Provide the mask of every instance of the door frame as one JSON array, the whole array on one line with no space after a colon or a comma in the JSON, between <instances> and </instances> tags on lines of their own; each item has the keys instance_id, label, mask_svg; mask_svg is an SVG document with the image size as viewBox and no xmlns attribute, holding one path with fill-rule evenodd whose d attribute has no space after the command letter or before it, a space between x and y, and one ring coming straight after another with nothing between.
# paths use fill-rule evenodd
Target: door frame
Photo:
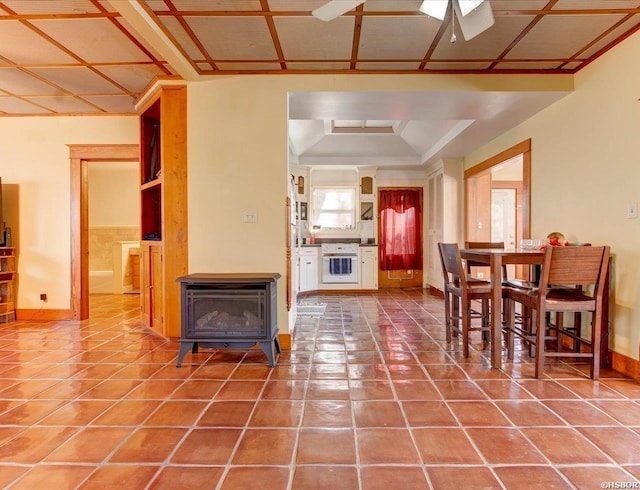
<instances>
[{"instance_id":1,"label":"door frame","mask_svg":"<svg viewBox=\"0 0 640 490\"><path fill-rule=\"evenodd\" d=\"M70 171L70 196L71 242L71 286L70 297L71 319L76 320L83 320L89 318L89 267L88 263L89 251L88 222L88 163L93 162L125 162L140 161L139 144L122 144L118 145L102 144L94 145L69 145Z\"/></svg>"},{"instance_id":2,"label":"door frame","mask_svg":"<svg viewBox=\"0 0 640 490\"><path fill-rule=\"evenodd\" d=\"M530 238L531 228L531 139L527 139L468 169L464 173L465 200L464 213L464 232L465 240L468 240L469 212L468 208L470 203L468 197L470 187L469 180L491 171L491 169L519 155L522 155L522 186L519 198L516 199L521 206L522 228L522 238Z\"/></svg>"}]
</instances>

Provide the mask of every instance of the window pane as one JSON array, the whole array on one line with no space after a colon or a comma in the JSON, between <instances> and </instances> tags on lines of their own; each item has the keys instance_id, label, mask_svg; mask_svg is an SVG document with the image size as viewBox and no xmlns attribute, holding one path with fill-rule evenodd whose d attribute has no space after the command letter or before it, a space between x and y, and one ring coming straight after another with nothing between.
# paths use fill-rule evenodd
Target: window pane
<instances>
[{"instance_id":1,"label":"window pane","mask_svg":"<svg viewBox=\"0 0 640 490\"><path fill-rule=\"evenodd\" d=\"M355 228L355 188L315 188L313 192L313 225L319 225L323 228Z\"/></svg>"}]
</instances>

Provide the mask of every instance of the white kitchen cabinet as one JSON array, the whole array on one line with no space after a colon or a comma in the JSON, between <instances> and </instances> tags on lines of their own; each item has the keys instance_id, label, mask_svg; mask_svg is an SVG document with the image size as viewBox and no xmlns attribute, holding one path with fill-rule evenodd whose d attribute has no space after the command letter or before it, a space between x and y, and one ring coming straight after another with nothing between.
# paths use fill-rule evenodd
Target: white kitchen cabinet
<instances>
[{"instance_id":1,"label":"white kitchen cabinet","mask_svg":"<svg viewBox=\"0 0 640 490\"><path fill-rule=\"evenodd\" d=\"M378 247L372 246L365 246L360 248L361 270L361 289L371 290L378 289Z\"/></svg>"},{"instance_id":2,"label":"white kitchen cabinet","mask_svg":"<svg viewBox=\"0 0 640 490\"><path fill-rule=\"evenodd\" d=\"M304 247L300 249L299 260L299 292L318 290L319 252L319 247Z\"/></svg>"}]
</instances>

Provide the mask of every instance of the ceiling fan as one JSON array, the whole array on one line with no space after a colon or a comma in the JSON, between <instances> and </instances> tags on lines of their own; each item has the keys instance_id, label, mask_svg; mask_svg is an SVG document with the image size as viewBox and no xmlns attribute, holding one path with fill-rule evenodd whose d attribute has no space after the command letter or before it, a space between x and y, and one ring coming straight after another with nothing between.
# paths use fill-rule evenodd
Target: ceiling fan
<instances>
[{"instance_id":1,"label":"ceiling fan","mask_svg":"<svg viewBox=\"0 0 640 490\"><path fill-rule=\"evenodd\" d=\"M494 24L494 18L489 0L424 0L419 10L424 13L440 20L444 20L450 1L453 7L452 18L452 30L456 15L465 40L470 40L490 27ZM329 21L338 17L364 3L367 0L330 0L322 6L311 12L313 16L324 21ZM455 42L456 38L454 31L450 42Z\"/></svg>"}]
</instances>

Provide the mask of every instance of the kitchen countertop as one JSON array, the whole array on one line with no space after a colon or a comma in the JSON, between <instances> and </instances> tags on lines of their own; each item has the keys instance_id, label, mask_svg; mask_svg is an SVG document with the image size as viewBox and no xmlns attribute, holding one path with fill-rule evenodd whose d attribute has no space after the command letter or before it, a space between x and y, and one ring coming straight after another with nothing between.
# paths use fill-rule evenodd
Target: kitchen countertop
<instances>
[{"instance_id":1,"label":"kitchen countertop","mask_svg":"<svg viewBox=\"0 0 640 490\"><path fill-rule=\"evenodd\" d=\"M310 244L309 243L305 244L301 244L302 249L303 248L314 247L320 247L321 245L321 243ZM376 247L379 245L376 243L369 243L365 244L359 243L359 246L362 247L370 246L372 247ZM344 243L349 243L347 242L346 242Z\"/></svg>"}]
</instances>

